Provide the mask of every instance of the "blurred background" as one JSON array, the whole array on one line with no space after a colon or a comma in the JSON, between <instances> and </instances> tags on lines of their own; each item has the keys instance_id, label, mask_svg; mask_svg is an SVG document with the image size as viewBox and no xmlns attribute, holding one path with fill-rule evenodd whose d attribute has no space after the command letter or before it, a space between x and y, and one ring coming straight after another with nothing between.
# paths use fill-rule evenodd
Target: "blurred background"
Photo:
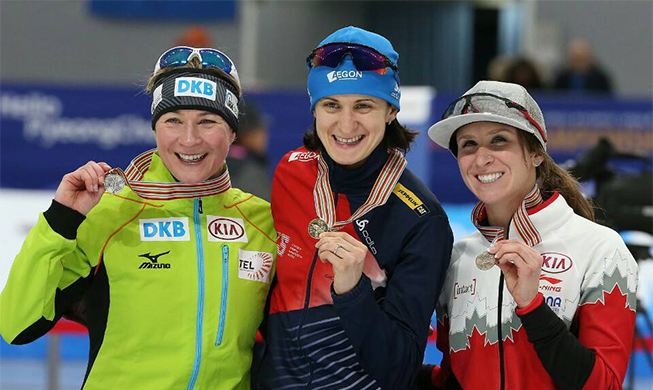
<instances>
[{"instance_id":1,"label":"blurred background","mask_svg":"<svg viewBox=\"0 0 653 390\"><path fill-rule=\"evenodd\" d=\"M142 90L158 56L170 46L183 45L218 48L228 53L237 65L244 90L246 118L228 163L236 186L269 198L269 181L277 161L289 150L298 147L312 120L306 90L306 56L327 35L338 28L353 24L389 37L398 52L402 92L400 121L421 133L408 156L409 165L444 203L457 239L471 232L470 214L473 198L460 179L454 158L428 140L425 130L439 118L448 103L482 78L518 82L527 87L541 105L549 134L549 153L582 179L583 191L602 207L601 222L621 232L640 264L638 332L625 387L632 389L653 389L651 323L649 313L653 313L653 263L651 253L653 226L651 159L653 155L653 3L649 0L577 1L496 1L283 1L279 0L175 1L66 1L0 0L0 244L0 290L4 285L14 257L39 213L47 209L62 175L93 159L125 168L134 156L154 146L149 111L151 100ZM10 346L0 340L0 389L78 389L82 384L89 347L84 328L62 320L49 335L27 346ZM433 363L441 361L433 342L428 345L425 361Z\"/></svg>"}]
</instances>

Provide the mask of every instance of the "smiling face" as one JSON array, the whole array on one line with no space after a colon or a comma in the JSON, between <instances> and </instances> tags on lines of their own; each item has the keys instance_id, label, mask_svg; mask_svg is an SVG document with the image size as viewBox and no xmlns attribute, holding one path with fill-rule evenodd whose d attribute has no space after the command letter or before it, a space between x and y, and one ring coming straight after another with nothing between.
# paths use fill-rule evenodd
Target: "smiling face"
<instances>
[{"instance_id":1,"label":"smiling face","mask_svg":"<svg viewBox=\"0 0 653 390\"><path fill-rule=\"evenodd\" d=\"M455 133L458 150L458 162L462 178L467 186L479 200L485 203L488 209L497 209L505 211L508 215L512 215L528 193L535 185L536 171L534 160L541 158L531 154L527 155L518 137L519 130L507 125L490 122L475 122L462 127Z\"/></svg>"},{"instance_id":2,"label":"smiling face","mask_svg":"<svg viewBox=\"0 0 653 390\"><path fill-rule=\"evenodd\" d=\"M346 167L354 168L360 166L369 156L372 152L382 141L385 133L386 124L396 118L397 110L382 99L365 95L336 95L323 98L315 105L314 114L316 121L316 128L318 137L329 155L335 162Z\"/></svg>"},{"instance_id":3,"label":"smiling face","mask_svg":"<svg viewBox=\"0 0 653 390\"><path fill-rule=\"evenodd\" d=\"M155 125L155 136L158 152L164 164L176 179L183 183L193 184L217 177L222 173L224 162L235 134L221 116L208 111L183 109L166 113L159 118Z\"/></svg>"}]
</instances>

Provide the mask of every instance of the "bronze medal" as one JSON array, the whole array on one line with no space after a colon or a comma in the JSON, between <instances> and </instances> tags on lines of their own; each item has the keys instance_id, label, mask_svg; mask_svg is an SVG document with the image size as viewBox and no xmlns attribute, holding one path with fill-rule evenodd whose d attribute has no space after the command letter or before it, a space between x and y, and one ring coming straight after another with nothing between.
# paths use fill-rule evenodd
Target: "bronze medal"
<instances>
[{"instance_id":1,"label":"bronze medal","mask_svg":"<svg viewBox=\"0 0 653 390\"><path fill-rule=\"evenodd\" d=\"M322 233L330 231L329 230L329 228L326 222L321 219L317 218L316 218L311 221L310 222L308 226L308 232L311 237L315 239L319 239L319 235Z\"/></svg>"},{"instance_id":2,"label":"bronze medal","mask_svg":"<svg viewBox=\"0 0 653 390\"><path fill-rule=\"evenodd\" d=\"M124 189L125 185L125 180L119 172L115 170L111 170L104 178L104 186L106 191L111 194L118 194Z\"/></svg>"},{"instance_id":3,"label":"bronze medal","mask_svg":"<svg viewBox=\"0 0 653 390\"><path fill-rule=\"evenodd\" d=\"M479 269L483 271L486 271L492 268L495 264L495 259L494 255L486 251L484 251L476 257L475 261L478 268Z\"/></svg>"}]
</instances>

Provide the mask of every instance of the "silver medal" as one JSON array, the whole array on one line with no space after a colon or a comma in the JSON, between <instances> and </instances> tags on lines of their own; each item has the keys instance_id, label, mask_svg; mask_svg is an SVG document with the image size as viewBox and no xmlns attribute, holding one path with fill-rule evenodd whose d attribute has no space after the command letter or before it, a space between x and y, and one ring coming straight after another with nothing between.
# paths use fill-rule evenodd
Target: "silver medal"
<instances>
[{"instance_id":1,"label":"silver medal","mask_svg":"<svg viewBox=\"0 0 653 390\"><path fill-rule=\"evenodd\" d=\"M104 186L106 191L111 194L118 194L124 189L125 185L125 181L121 175L116 172L111 171L105 176L104 181Z\"/></svg>"},{"instance_id":2,"label":"silver medal","mask_svg":"<svg viewBox=\"0 0 653 390\"><path fill-rule=\"evenodd\" d=\"M308 232L311 237L315 239L319 239L320 234L329 231L329 228L326 222L318 218L316 218L311 221L310 222L308 226Z\"/></svg>"},{"instance_id":3,"label":"silver medal","mask_svg":"<svg viewBox=\"0 0 653 390\"><path fill-rule=\"evenodd\" d=\"M495 264L495 259L494 255L486 251L483 251L482 253L477 256L475 260L476 264L477 267L481 270L485 271L491 269Z\"/></svg>"}]
</instances>

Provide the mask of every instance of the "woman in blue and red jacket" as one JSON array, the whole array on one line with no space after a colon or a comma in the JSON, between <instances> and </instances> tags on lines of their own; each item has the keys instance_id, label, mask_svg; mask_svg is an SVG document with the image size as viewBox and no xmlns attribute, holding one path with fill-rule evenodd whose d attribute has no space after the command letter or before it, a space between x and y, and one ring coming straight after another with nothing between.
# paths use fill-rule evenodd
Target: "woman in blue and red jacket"
<instances>
[{"instance_id":1,"label":"woman in blue and red jacket","mask_svg":"<svg viewBox=\"0 0 653 390\"><path fill-rule=\"evenodd\" d=\"M443 282L452 247L452 234L445 214L436 198L419 179L407 169L404 155L415 135L397 122L400 93L397 63L398 55L388 40L381 36L355 27L348 27L336 31L319 44L309 57L308 91L315 120L314 130L305 135L303 147L290 152L282 158L275 172L272 193L273 218L279 235L276 285L272 289L265 337L268 345L261 367L260 387L266 389L407 389L412 387L422 361L431 316Z\"/></svg>"}]
</instances>

